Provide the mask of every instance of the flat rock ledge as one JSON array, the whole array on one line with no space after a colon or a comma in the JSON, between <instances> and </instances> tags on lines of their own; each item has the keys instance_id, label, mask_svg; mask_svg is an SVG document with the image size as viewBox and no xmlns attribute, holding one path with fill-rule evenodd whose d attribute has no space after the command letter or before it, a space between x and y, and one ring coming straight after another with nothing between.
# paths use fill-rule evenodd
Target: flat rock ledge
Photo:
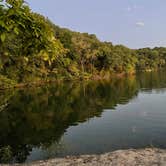
<instances>
[{"instance_id":1,"label":"flat rock ledge","mask_svg":"<svg viewBox=\"0 0 166 166\"><path fill-rule=\"evenodd\" d=\"M44 161L40 161L34 162L27 164L15 164L15 166L166 166L166 150L164 150L153 148L149 148L147 149L143 149L137 150L133 149L127 150L120 150L113 152L100 155L90 155L74 156L63 158L59 158L51 159Z\"/></svg>"}]
</instances>

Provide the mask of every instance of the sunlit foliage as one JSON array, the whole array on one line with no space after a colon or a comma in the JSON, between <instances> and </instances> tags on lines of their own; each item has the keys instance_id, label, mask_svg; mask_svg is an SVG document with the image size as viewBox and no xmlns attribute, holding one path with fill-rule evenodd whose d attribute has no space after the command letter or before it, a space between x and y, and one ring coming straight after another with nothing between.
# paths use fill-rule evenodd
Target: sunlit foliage
<instances>
[{"instance_id":1,"label":"sunlit foliage","mask_svg":"<svg viewBox=\"0 0 166 166\"><path fill-rule=\"evenodd\" d=\"M0 0L0 75L3 75L3 79L0 79L3 83L4 78L13 80L18 83L45 81L61 79L98 79L109 78L114 74L129 74L134 73L138 70L148 70L146 71L162 68L166 66L166 48L156 48L152 49L148 48L136 50L133 50L121 45L114 46L111 42L102 42L93 34L74 32L67 29L56 26L51 21L39 14L33 13L27 4L22 0Z\"/></svg>"}]
</instances>

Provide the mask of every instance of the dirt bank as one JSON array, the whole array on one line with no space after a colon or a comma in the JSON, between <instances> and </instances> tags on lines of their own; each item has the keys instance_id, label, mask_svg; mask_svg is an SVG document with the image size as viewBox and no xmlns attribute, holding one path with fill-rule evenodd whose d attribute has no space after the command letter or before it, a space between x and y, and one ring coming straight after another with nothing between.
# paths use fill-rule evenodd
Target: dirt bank
<instances>
[{"instance_id":1,"label":"dirt bank","mask_svg":"<svg viewBox=\"0 0 166 166\"><path fill-rule=\"evenodd\" d=\"M17 166L166 166L166 150L157 149L153 149L149 148L151 149L147 149L135 150L134 149L128 150L120 150L110 153L108 153L100 155L86 155L74 157L74 156L63 158L58 158L52 159L45 161L39 161L27 164L17 164Z\"/></svg>"}]
</instances>

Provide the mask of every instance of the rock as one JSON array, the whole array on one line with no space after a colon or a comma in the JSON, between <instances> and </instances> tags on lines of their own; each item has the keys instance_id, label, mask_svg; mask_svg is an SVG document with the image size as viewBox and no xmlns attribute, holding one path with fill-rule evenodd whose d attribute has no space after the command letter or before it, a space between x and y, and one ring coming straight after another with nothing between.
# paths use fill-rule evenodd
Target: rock
<instances>
[{"instance_id":1,"label":"rock","mask_svg":"<svg viewBox=\"0 0 166 166\"><path fill-rule=\"evenodd\" d=\"M52 159L45 161L39 161L33 162L29 164L15 164L15 166L166 166L166 150L164 150L153 148L147 148L149 149L134 150L136 149L125 150L121 150L109 153L98 155L86 155L75 157L74 156L63 158L58 158ZM1 165L4 166L9 166L7 165Z\"/></svg>"}]
</instances>

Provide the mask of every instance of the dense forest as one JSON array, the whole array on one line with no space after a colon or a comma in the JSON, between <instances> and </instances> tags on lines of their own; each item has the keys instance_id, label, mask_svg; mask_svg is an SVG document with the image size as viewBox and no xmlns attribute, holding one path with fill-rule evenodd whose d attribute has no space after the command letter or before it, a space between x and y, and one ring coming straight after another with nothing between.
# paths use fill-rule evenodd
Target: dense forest
<instances>
[{"instance_id":1,"label":"dense forest","mask_svg":"<svg viewBox=\"0 0 166 166\"><path fill-rule=\"evenodd\" d=\"M96 36L92 34L75 32L55 25L48 19L39 14L32 12L28 5L22 0L0 0L0 85L1 89L12 87L20 83L24 84L30 83L70 79L77 79L81 80L86 79L107 79L114 75L131 74L139 70L146 70L144 71L156 70L166 66L166 48L157 47L152 49L148 48L140 49L136 50L128 48L122 45L114 45L110 42L101 42Z\"/></svg>"}]
</instances>

